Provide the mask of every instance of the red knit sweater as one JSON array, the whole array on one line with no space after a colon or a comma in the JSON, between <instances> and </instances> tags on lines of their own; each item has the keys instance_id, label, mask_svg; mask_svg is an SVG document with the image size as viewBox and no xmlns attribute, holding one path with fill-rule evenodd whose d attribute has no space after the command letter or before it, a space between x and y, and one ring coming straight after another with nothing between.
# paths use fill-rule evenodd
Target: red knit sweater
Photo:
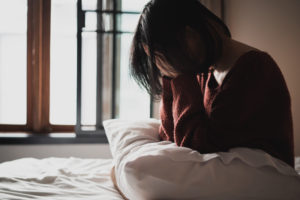
<instances>
[{"instance_id":1,"label":"red knit sweater","mask_svg":"<svg viewBox=\"0 0 300 200\"><path fill-rule=\"evenodd\" d=\"M163 88L161 109L160 112L162 123L160 127L160 134L161 140L169 140L174 142L179 146L189 147L203 153L209 153L223 151L227 151L231 148L238 147L243 147L254 148L263 150L273 156L278 158L294 167L293 137L293 133L290 96L283 76L279 68L273 59L266 52L256 51L249 51L241 56L235 63L225 77L221 85L218 84L212 72L195 76L189 75L180 75L173 79L163 78Z\"/></svg>"}]
</instances>

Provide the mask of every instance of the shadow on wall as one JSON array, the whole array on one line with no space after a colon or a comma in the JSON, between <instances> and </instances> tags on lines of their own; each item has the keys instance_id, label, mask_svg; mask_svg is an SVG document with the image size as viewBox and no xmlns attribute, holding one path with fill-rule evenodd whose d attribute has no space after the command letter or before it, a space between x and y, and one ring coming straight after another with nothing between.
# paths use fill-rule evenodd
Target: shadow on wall
<instances>
[{"instance_id":1,"label":"shadow on wall","mask_svg":"<svg viewBox=\"0 0 300 200\"><path fill-rule=\"evenodd\" d=\"M291 0L287 1L283 0L226 0L224 3L224 18L231 31L233 39L240 41L267 52L272 56L279 66L285 77L291 96L294 127L295 154L300 157L300 93L299 89L300 81L299 76L300 72L299 61L298 59L300 50L300 24L300 0Z\"/></svg>"}]
</instances>

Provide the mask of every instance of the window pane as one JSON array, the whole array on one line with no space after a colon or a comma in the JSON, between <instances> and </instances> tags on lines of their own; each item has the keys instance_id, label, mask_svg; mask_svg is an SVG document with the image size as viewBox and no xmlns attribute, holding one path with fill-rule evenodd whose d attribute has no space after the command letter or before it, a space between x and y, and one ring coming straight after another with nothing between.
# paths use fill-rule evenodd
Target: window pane
<instances>
[{"instance_id":1,"label":"window pane","mask_svg":"<svg viewBox=\"0 0 300 200\"><path fill-rule=\"evenodd\" d=\"M97 0L82 0L82 9L85 10L96 10L97 8Z\"/></svg>"},{"instance_id":2,"label":"window pane","mask_svg":"<svg viewBox=\"0 0 300 200\"><path fill-rule=\"evenodd\" d=\"M85 10L97 10L97 6L98 4L97 0L86 0L82 0L82 9ZM113 0L102 0L98 0L100 2L102 1L102 9L105 10L113 10Z\"/></svg>"},{"instance_id":3,"label":"window pane","mask_svg":"<svg viewBox=\"0 0 300 200\"><path fill-rule=\"evenodd\" d=\"M81 114L82 119L81 121L82 125L96 125L96 82L97 84L96 78L96 74L97 70L96 66L97 62L97 33L82 33L82 103L81 107L82 115Z\"/></svg>"},{"instance_id":4,"label":"window pane","mask_svg":"<svg viewBox=\"0 0 300 200\"><path fill-rule=\"evenodd\" d=\"M123 34L121 37L121 44L120 77L120 89L119 112L119 118L134 119L149 118L150 114L150 98L148 94L143 89L139 87L136 83L129 75L129 54L130 44L132 40L132 34Z\"/></svg>"},{"instance_id":5,"label":"window pane","mask_svg":"<svg viewBox=\"0 0 300 200\"><path fill-rule=\"evenodd\" d=\"M145 5L145 4L149 2L149 0L122 0L122 10L125 11L136 11L141 12L143 9Z\"/></svg>"},{"instance_id":6,"label":"window pane","mask_svg":"<svg viewBox=\"0 0 300 200\"><path fill-rule=\"evenodd\" d=\"M113 15L111 14L104 14L102 15L103 21L103 25L102 25L103 27L102 28L106 31L112 31L113 29Z\"/></svg>"},{"instance_id":7,"label":"window pane","mask_svg":"<svg viewBox=\"0 0 300 200\"><path fill-rule=\"evenodd\" d=\"M134 14L120 14L119 16L118 14L118 19L120 24L121 25L117 27L120 27L120 31L129 32L134 32L138 23L138 22L140 15Z\"/></svg>"},{"instance_id":8,"label":"window pane","mask_svg":"<svg viewBox=\"0 0 300 200\"><path fill-rule=\"evenodd\" d=\"M26 91L27 83L26 74L27 58L26 60L27 52L26 54L27 42L26 36L27 28L27 0L14 0L6 1L0 0L0 124L26 124L26 103L27 105Z\"/></svg>"},{"instance_id":9,"label":"window pane","mask_svg":"<svg viewBox=\"0 0 300 200\"><path fill-rule=\"evenodd\" d=\"M85 25L84 30L93 31L95 31L97 28L97 13L95 12L86 12L85 15Z\"/></svg>"},{"instance_id":10,"label":"window pane","mask_svg":"<svg viewBox=\"0 0 300 200\"><path fill-rule=\"evenodd\" d=\"M76 103L77 61L77 41L76 37L77 31L77 0L52 0L51 7L51 46L50 81L50 123L55 124L75 124L76 120Z\"/></svg>"},{"instance_id":11,"label":"window pane","mask_svg":"<svg viewBox=\"0 0 300 200\"><path fill-rule=\"evenodd\" d=\"M102 14L102 26L101 28L97 28L97 13L95 12L86 12L85 15L85 26L83 29L83 31L87 31L92 32L90 31L95 31L98 29L102 31L112 31L113 29L113 14L108 14L106 13Z\"/></svg>"}]
</instances>

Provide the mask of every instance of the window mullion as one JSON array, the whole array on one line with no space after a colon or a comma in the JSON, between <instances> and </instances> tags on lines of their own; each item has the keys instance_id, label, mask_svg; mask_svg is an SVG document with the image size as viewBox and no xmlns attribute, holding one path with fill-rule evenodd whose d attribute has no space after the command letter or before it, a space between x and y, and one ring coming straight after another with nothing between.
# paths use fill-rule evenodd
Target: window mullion
<instances>
[{"instance_id":1,"label":"window mullion","mask_svg":"<svg viewBox=\"0 0 300 200\"><path fill-rule=\"evenodd\" d=\"M102 60L103 52L103 33L99 32L97 32L97 73L96 100L96 126L97 128L101 128L102 124L102 116L103 108L102 110L103 100L102 102L103 96L103 91L102 87L103 79L102 80L103 72L103 58ZM103 24L103 22L102 13L97 12L97 30L102 30ZM97 9L101 11L102 11L102 0L98 0L97 3Z\"/></svg>"},{"instance_id":2,"label":"window mullion","mask_svg":"<svg viewBox=\"0 0 300 200\"><path fill-rule=\"evenodd\" d=\"M85 16L83 12L82 11L82 0L78 0L77 3L77 98L76 117L76 128L75 126L76 133L82 132L81 131L81 118L82 112L81 108L82 102L82 29L84 26L85 20Z\"/></svg>"},{"instance_id":3,"label":"window mullion","mask_svg":"<svg viewBox=\"0 0 300 200\"><path fill-rule=\"evenodd\" d=\"M116 116L116 103L117 95L116 97L117 83L116 77L117 75L117 64L116 60L117 52L117 39L116 35L117 27L117 17L116 13L117 9L117 0L113 0L113 36L112 58L113 56L112 65L112 94L111 113L111 118L115 118Z\"/></svg>"}]
</instances>

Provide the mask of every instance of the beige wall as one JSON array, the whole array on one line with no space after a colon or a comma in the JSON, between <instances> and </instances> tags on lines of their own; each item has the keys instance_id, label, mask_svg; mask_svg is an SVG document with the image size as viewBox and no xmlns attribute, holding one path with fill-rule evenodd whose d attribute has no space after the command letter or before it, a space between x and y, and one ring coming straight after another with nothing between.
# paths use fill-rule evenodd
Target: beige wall
<instances>
[{"instance_id":1,"label":"beige wall","mask_svg":"<svg viewBox=\"0 0 300 200\"><path fill-rule=\"evenodd\" d=\"M225 4L225 21L232 33L233 39L246 43L257 48L268 52L275 60L283 72L285 78L291 95L294 127L295 154L300 157L300 75L300 0L224 0Z\"/></svg>"}]
</instances>

